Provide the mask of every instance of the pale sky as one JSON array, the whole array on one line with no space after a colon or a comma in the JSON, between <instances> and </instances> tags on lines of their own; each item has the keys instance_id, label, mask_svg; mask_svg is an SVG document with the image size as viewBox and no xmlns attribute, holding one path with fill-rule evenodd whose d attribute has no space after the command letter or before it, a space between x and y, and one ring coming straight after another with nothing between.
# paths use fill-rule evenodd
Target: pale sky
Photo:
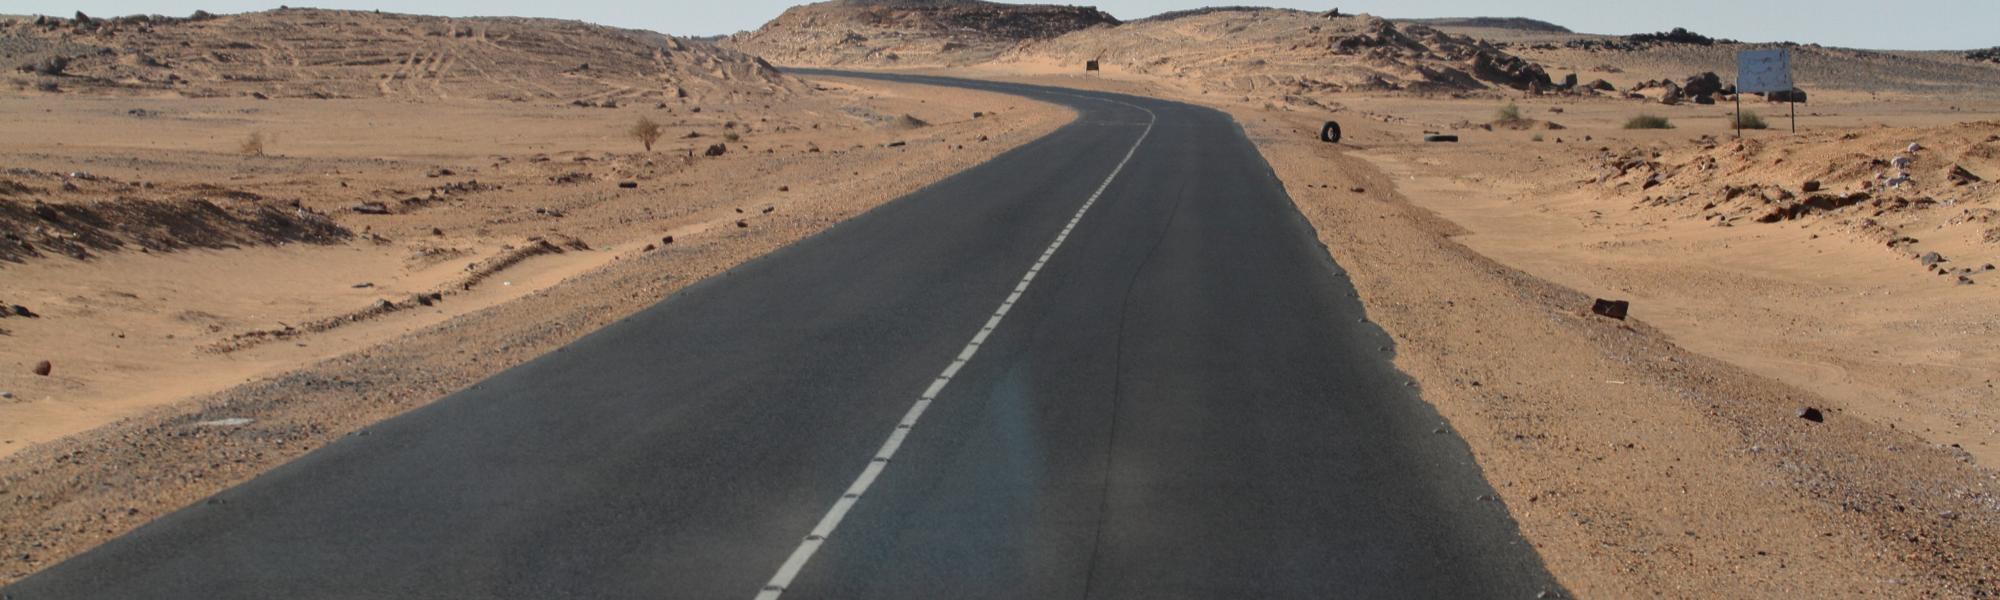
<instances>
[{"instance_id":1,"label":"pale sky","mask_svg":"<svg viewBox=\"0 0 2000 600\"><path fill-rule=\"evenodd\" d=\"M1707 35L1755 42L1788 41L1870 49L1972 49L2000 45L2000 0L1351 0L1338 2L1285 0L1104 0L1077 3L1094 5L1122 19L1136 19L1161 12L1211 5L1262 4L1316 10L1338 7L1347 12L1366 12L1386 17L1424 17L1515 16L1542 19L1585 33L1625 34L1683 27ZM270 9L285 4L457 16L499 15L565 18L680 35L714 35L755 28L797 2L782 0L654 0L645 2L513 0L279 0L0 0L0 14L38 14L67 15L80 10L98 17L143 13L183 16L198 8L220 13Z\"/></svg>"}]
</instances>

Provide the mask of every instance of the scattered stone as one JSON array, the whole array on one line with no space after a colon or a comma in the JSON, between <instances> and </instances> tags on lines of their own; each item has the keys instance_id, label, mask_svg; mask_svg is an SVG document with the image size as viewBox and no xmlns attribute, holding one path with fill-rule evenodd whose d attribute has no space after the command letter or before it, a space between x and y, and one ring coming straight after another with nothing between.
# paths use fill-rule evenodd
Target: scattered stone
<instances>
[{"instance_id":1,"label":"scattered stone","mask_svg":"<svg viewBox=\"0 0 2000 600\"><path fill-rule=\"evenodd\" d=\"M885 147L890 148L903 147L907 145L907 142L903 141L897 141L886 144Z\"/></svg>"},{"instance_id":2,"label":"scattered stone","mask_svg":"<svg viewBox=\"0 0 2000 600\"><path fill-rule=\"evenodd\" d=\"M739 207L735 208L734 207L735 212L739 214L742 214L746 212L743 208Z\"/></svg>"},{"instance_id":3,"label":"scattered stone","mask_svg":"<svg viewBox=\"0 0 2000 600\"><path fill-rule=\"evenodd\" d=\"M412 297L413 301L422 306L433 306L434 301L428 294L417 294Z\"/></svg>"},{"instance_id":4,"label":"scattered stone","mask_svg":"<svg viewBox=\"0 0 2000 600\"><path fill-rule=\"evenodd\" d=\"M740 228L748 228L749 226L747 222L743 220L740 220L735 223Z\"/></svg>"},{"instance_id":5,"label":"scattered stone","mask_svg":"<svg viewBox=\"0 0 2000 600\"><path fill-rule=\"evenodd\" d=\"M542 207L536 209L536 213L556 218L560 218L564 216L564 214L562 210L551 208Z\"/></svg>"},{"instance_id":6,"label":"scattered stone","mask_svg":"<svg viewBox=\"0 0 2000 600\"><path fill-rule=\"evenodd\" d=\"M1947 175L1947 179L1955 185L1962 186L1983 181L1983 179L1972 173L1961 165L1955 164Z\"/></svg>"},{"instance_id":7,"label":"scattered stone","mask_svg":"<svg viewBox=\"0 0 2000 600\"><path fill-rule=\"evenodd\" d=\"M669 235L665 236L660 240L663 245L670 245L674 243L674 236Z\"/></svg>"},{"instance_id":8,"label":"scattered stone","mask_svg":"<svg viewBox=\"0 0 2000 600\"><path fill-rule=\"evenodd\" d=\"M704 154L708 157L716 157L723 156L727 151L726 145L721 143L711 145L707 148Z\"/></svg>"},{"instance_id":9,"label":"scattered stone","mask_svg":"<svg viewBox=\"0 0 2000 600\"><path fill-rule=\"evenodd\" d=\"M1807 193L1816 192L1820 190L1822 186L1821 182L1817 180L1810 180L1803 183L1802 190Z\"/></svg>"},{"instance_id":10,"label":"scattered stone","mask_svg":"<svg viewBox=\"0 0 2000 600\"><path fill-rule=\"evenodd\" d=\"M1825 419L1823 412L1817 408L1809 407L1803 407L1797 411L1796 416L1799 418L1817 423L1823 423Z\"/></svg>"},{"instance_id":11,"label":"scattered stone","mask_svg":"<svg viewBox=\"0 0 2000 600\"><path fill-rule=\"evenodd\" d=\"M656 250L658 248L653 244L648 244L643 248L642 252L651 252Z\"/></svg>"},{"instance_id":12,"label":"scattered stone","mask_svg":"<svg viewBox=\"0 0 2000 600\"><path fill-rule=\"evenodd\" d=\"M437 236L442 236L445 234L441 228L434 227L431 231L432 235Z\"/></svg>"},{"instance_id":13,"label":"scattered stone","mask_svg":"<svg viewBox=\"0 0 2000 600\"><path fill-rule=\"evenodd\" d=\"M47 360L42 360L35 365L32 371L35 375L48 377L52 371L52 363Z\"/></svg>"},{"instance_id":14,"label":"scattered stone","mask_svg":"<svg viewBox=\"0 0 2000 600\"><path fill-rule=\"evenodd\" d=\"M12 392L4 391L0 391L0 399L11 400L15 398L15 396Z\"/></svg>"},{"instance_id":15,"label":"scattered stone","mask_svg":"<svg viewBox=\"0 0 2000 600\"><path fill-rule=\"evenodd\" d=\"M39 318L40 315L21 305L15 304L10 307L12 314L18 316L29 318Z\"/></svg>"},{"instance_id":16,"label":"scattered stone","mask_svg":"<svg viewBox=\"0 0 2000 600\"><path fill-rule=\"evenodd\" d=\"M637 182L633 181L622 181L617 184L618 188L629 189L634 189L638 187Z\"/></svg>"},{"instance_id":17,"label":"scattered stone","mask_svg":"<svg viewBox=\"0 0 2000 600\"><path fill-rule=\"evenodd\" d=\"M371 282L363 282L352 285L351 288L356 289L365 289L374 287L374 284Z\"/></svg>"},{"instance_id":18,"label":"scattered stone","mask_svg":"<svg viewBox=\"0 0 2000 600\"><path fill-rule=\"evenodd\" d=\"M1450 143L1459 142L1459 136L1448 134L1433 134L1424 136L1423 141L1431 143Z\"/></svg>"},{"instance_id":19,"label":"scattered stone","mask_svg":"<svg viewBox=\"0 0 2000 600\"><path fill-rule=\"evenodd\" d=\"M789 186L780 186L778 189L779 192L789 192Z\"/></svg>"},{"instance_id":20,"label":"scattered stone","mask_svg":"<svg viewBox=\"0 0 2000 600\"><path fill-rule=\"evenodd\" d=\"M1928 252L1920 256L1919 260L1922 265L1926 267L1932 267L1947 261L1937 252Z\"/></svg>"},{"instance_id":21,"label":"scattered stone","mask_svg":"<svg viewBox=\"0 0 2000 600\"><path fill-rule=\"evenodd\" d=\"M394 303L385 299L379 299L374 306L377 309L385 311L391 311L397 309Z\"/></svg>"},{"instance_id":22,"label":"scattered stone","mask_svg":"<svg viewBox=\"0 0 2000 600\"><path fill-rule=\"evenodd\" d=\"M371 201L356 204L351 207L352 211L360 214L383 215L390 214L390 210L385 203L377 201Z\"/></svg>"},{"instance_id":23,"label":"scattered stone","mask_svg":"<svg viewBox=\"0 0 2000 600\"><path fill-rule=\"evenodd\" d=\"M1357 186L1349 189L1350 192L1358 194L1366 192L1366 188Z\"/></svg>"},{"instance_id":24,"label":"scattered stone","mask_svg":"<svg viewBox=\"0 0 2000 600\"><path fill-rule=\"evenodd\" d=\"M1625 320L1629 312L1630 301L1618 301L1603 299L1597 299L1591 309L1593 313L1606 317L1619 320Z\"/></svg>"}]
</instances>

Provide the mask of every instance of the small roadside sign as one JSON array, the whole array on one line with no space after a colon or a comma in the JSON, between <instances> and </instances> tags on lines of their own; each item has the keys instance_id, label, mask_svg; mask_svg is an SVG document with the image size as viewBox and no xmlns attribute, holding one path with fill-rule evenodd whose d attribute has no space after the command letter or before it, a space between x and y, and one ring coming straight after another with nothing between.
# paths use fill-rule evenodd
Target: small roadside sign
<instances>
[{"instance_id":1,"label":"small roadside sign","mask_svg":"<svg viewBox=\"0 0 2000 600\"><path fill-rule=\"evenodd\" d=\"M1789 49L1744 51L1740 53L1737 80L1737 93L1750 93L1789 92L1795 87L1792 77L1791 66L1791 53Z\"/></svg>"},{"instance_id":2,"label":"small roadside sign","mask_svg":"<svg viewBox=\"0 0 2000 600\"><path fill-rule=\"evenodd\" d=\"M1792 55L1788 48L1746 51L1739 53L1736 90L1737 106L1736 116L1738 137L1742 136L1742 121L1741 94L1760 93L1765 94L1782 93L1791 107L1792 130L1796 132L1796 106L1794 102L1796 88L1791 69Z\"/></svg>"}]
</instances>

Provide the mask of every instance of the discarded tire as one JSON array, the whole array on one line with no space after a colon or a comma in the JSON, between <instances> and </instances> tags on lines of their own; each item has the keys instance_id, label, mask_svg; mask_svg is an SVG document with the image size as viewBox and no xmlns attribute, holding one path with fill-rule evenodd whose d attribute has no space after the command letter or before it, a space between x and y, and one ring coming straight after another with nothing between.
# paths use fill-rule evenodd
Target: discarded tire
<instances>
[{"instance_id":1,"label":"discarded tire","mask_svg":"<svg viewBox=\"0 0 2000 600\"><path fill-rule=\"evenodd\" d=\"M1327 121L1323 126L1320 135L1321 141L1329 143L1337 143L1341 140L1342 132L1338 123L1334 121Z\"/></svg>"},{"instance_id":2,"label":"discarded tire","mask_svg":"<svg viewBox=\"0 0 2000 600\"><path fill-rule=\"evenodd\" d=\"M1424 141L1433 143L1446 142L1450 142L1454 143L1459 141L1458 135L1439 134L1437 135L1427 135L1424 137Z\"/></svg>"}]
</instances>

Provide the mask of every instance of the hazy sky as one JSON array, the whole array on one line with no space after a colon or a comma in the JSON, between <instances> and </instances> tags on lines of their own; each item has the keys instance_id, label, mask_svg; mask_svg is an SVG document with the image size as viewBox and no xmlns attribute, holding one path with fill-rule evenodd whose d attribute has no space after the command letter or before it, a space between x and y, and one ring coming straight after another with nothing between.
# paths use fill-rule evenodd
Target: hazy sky
<instances>
[{"instance_id":1,"label":"hazy sky","mask_svg":"<svg viewBox=\"0 0 2000 600\"><path fill-rule=\"evenodd\" d=\"M1338 7L1347 12L1366 12L1388 17L1519 16L1544 19L1581 32L1619 34L1684 27L1707 35L1752 41L1791 41L1849 47L1885 49L1968 49L2000 46L2000 0L1356 0L1332 2L1285 0L1103 0L1074 2L1095 5L1125 20L1167 11L1210 5L1266 4L1316 10ZM519 0L290 0L301 6L365 9L458 16L499 15L567 18L682 35L709 35L753 29L796 2L781 0L656 0L637 2L570 0L562 2ZM216 13L267 9L290 3L253 0L0 0L0 14L69 14L78 10L101 17L140 13L182 15L201 8Z\"/></svg>"}]
</instances>

